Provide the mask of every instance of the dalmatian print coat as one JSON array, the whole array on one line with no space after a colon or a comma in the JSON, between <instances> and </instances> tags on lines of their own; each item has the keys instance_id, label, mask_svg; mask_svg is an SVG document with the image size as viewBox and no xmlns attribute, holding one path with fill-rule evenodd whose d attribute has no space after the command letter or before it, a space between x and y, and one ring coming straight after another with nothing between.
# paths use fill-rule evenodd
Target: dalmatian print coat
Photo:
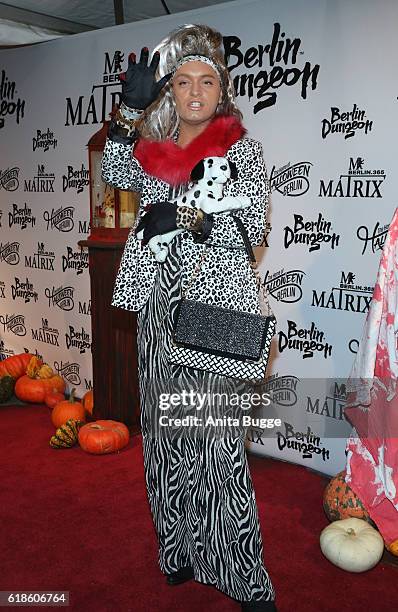
<instances>
[{"instance_id":1,"label":"dalmatian print coat","mask_svg":"<svg viewBox=\"0 0 398 612\"><path fill-rule=\"evenodd\" d=\"M230 217L231 212L214 214L215 220L210 236L203 244L196 242L192 232L186 230L175 239L179 241L182 292L190 285L187 297L226 308L232 308L253 313L260 313L257 282L246 252L242 237L234 220ZM146 174L138 161L132 154L131 146L113 142L108 139L104 151L102 163L103 180L119 189L141 192L140 209L128 236L115 283L112 305L131 311L139 311L147 301L156 281L161 262L157 262L148 245L143 246L133 233L142 215L145 204L170 200L190 188L191 184L177 190L161 179ZM244 222L252 246L260 245L264 237L269 191L269 183L261 143L246 137L238 140L228 150L225 157L236 165L238 176L237 180L228 180L224 187L224 196L247 195L252 202L247 208L232 212ZM192 279L193 273L205 249L205 254L199 270Z\"/></svg>"}]
</instances>

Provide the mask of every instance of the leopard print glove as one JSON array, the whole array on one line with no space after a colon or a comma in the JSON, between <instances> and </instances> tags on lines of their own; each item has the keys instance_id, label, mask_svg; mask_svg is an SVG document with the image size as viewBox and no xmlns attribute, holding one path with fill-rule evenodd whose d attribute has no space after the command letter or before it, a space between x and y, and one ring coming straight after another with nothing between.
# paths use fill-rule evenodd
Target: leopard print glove
<instances>
[{"instance_id":1,"label":"leopard print glove","mask_svg":"<svg viewBox=\"0 0 398 612\"><path fill-rule=\"evenodd\" d=\"M204 216L204 212L199 209L192 208L187 206L177 206L176 222L177 228L181 229L185 229L197 232L200 232L202 228Z\"/></svg>"}]
</instances>

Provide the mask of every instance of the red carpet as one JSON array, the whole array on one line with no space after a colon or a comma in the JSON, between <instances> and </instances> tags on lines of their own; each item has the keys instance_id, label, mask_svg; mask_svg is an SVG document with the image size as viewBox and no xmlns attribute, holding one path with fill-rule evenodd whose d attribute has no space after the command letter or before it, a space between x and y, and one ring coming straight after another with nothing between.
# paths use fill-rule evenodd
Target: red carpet
<instances>
[{"instance_id":1,"label":"red carpet","mask_svg":"<svg viewBox=\"0 0 398 612\"><path fill-rule=\"evenodd\" d=\"M239 605L214 588L193 582L173 587L167 586L157 564L157 547L144 485L141 437L135 435L127 448L118 454L99 456L89 455L78 447L62 450L52 450L47 443L54 432L47 407L41 406L2 406L0 410L2 428L1 445L1 567L0 590L66 590L70 592L70 610L86 612L119 611L149 612L162 611L218 612L239 611ZM398 567L391 564L389 554L371 571L361 574L352 574L336 568L323 557L319 547L319 533L328 522L322 511L322 493L327 480L301 466L249 455L249 461L257 497L265 549L266 565L276 588L279 612L294 610L298 612L341 612L362 610L388 612L398 607Z\"/></svg>"}]
</instances>

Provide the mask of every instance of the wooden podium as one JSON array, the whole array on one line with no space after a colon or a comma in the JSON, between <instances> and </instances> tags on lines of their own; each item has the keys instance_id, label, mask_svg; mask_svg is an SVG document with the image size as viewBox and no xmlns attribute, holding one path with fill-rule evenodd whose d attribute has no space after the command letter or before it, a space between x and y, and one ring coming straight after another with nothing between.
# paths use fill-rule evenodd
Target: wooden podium
<instances>
[{"instance_id":1,"label":"wooden podium","mask_svg":"<svg viewBox=\"0 0 398 612\"><path fill-rule=\"evenodd\" d=\"M89 268L91 287L92 356L93 370L94 408L93 416L97 419L109 419L121 421L131 428L133 433L139 432L139 404L136 329L136 313L111 306L111 302L114 284L125 242L109 243L101 241L86 240L79 241L78 245L89 249Z\"/></svg>"}]
</instances>

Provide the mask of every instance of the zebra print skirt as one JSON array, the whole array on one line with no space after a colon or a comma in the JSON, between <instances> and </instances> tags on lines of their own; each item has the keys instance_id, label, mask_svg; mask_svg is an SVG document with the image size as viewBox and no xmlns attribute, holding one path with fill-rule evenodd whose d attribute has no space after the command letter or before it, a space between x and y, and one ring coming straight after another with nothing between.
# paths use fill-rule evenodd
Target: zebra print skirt
<instances>
[{"instance_id":1,"label":"zebra print skirt","mask_svg":"<svg viewBox=\"0 0 398 612\"><path fill-rule=\"evenodd\" d=\"M209 415L215 418L236 414L238 409L212 400L213 393L227 393L247 391L247 382L238 389L236 381L214 374L187 367L169 364L167 358L171 339L173 314L181 296L179 254L180 235L170 244L168 258L160 266L156 283L146 305L139 311L137 333L141 414L145 476L148 498L158 539L160 569L166 575L186 566L193 567L195 580L213 586L238 601L275 599L274 589L263 562L263 550L256 501L246 456L245 443L246 432L243 427L209 426L159 426L159 417L179 417L196 413L205 424ZM165 393L187 392L203 393L204 388L206 400L199 410L197 405L164 407L158 399Z\"/></svg>"}]
</instances>

